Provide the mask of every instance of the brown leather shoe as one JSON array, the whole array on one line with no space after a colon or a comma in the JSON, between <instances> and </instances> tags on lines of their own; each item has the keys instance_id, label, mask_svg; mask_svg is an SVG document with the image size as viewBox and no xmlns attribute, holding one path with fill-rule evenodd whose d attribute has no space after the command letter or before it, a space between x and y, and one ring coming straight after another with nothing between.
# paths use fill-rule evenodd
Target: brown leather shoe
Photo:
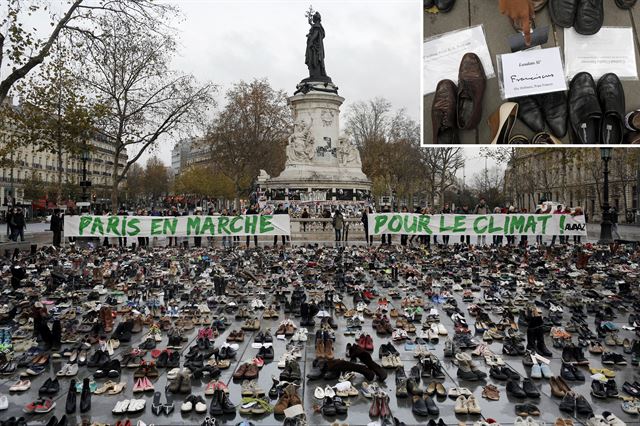
<instances>
[{"instance_id":1,"label":"brown leather shoe","mask_svg":"<svg viewBox=\"0 0 640 426\"><path fill-rule=\"evenodd\" d=\"M475 129L478 125L481 119L482 113L482 102L486 84L486 76L480 59L475 53L467 53L462 58L459 70L457 101L457 118L458 128L466 130Z\"/></svg>"},{"instance_id":2,"label":"brown leather shoe","mask_svg":"<svg viewBox=\"0 0 640 426\"><path fill-rule=\"evenodd\" d=\"M259 369L256 365L252 364L248 364L244 373L244 378L248 380L258 379Z\"/></svg>"},{"instance_id":3,"label":"brown leather shoe","mask_svg":"<svg viewBox=\"0 0 640 426\"><path fill-rule=\"evenodd\" d=\"M244 363L245 364L241 364L238 368L233 374L233 378L237 380L239 380L245 377L245 374L247 370L248 366L248 364Z\"/></svg>"},{"instance_id":4,"label":"brown leather shoe","mask_svg":"<svg viewBox=\"0 0 640 426\"><path fill-rule=\"evenodd\" d=\"M324 358L325 356L325 346L322 338L316 340L316 353L315 351L316 358Z\"/></svg>"},{"instance_id":5,"label":"brown leather shoe","mask_svg":"<svg viewBox=\"0 0 640 426\"><path fill-rule=\"evenodd\" d=\"M324 346L325 350L324 352L327 359L333 359L334 357L333 341L329 338L324 342Z\"/></svg>"},{"instance_id":6,"label":"brown leather shoe","mask_svg":"<svg viewBox=\"0 0 640 426\"><path fill-rule=\"evenodd\" d=\"M290 398L289 394L285 391L277 402L274 407L274 414L279 415L280 415L284 414L284 410L288 408L290 406L289 402Z\"/></svg>"},{"instance_id":7,"label":"brown leather shoe","mask_svg":"<svg viewBox=\"0 0 640 426\"><path fill-rule=\"evenodd\" d=\"M458 137L456 125L456 106L457 86L450 80L443 80L438 83L432 105L431 111L433 131L433 139L432 143L447 144L453 144L458 143Z\"/></svg>"}]
</instances>

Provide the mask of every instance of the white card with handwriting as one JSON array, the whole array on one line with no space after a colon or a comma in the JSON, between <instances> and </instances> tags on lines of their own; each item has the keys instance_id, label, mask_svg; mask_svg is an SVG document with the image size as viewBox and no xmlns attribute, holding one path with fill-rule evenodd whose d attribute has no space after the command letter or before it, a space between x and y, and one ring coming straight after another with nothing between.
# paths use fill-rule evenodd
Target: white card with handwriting
<instances>
[{"instance_id":1,"label":"white card with handwriting","mask_svg":"<svg viewBox=\"0 0 640 426\"><path fill-rule=\"evenodd\" d=\"M544 49L536 49L501 55L502 75L504 98L512 98L568 90L559 47Z\"/></svg>"}]
</instances>

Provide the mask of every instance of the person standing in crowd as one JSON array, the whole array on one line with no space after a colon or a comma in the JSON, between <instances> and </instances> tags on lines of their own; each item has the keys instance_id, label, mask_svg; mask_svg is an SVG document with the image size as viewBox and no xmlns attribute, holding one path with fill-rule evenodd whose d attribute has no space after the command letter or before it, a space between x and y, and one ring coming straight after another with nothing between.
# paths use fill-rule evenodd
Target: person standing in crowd
<instances>
[{"instance_id":1,"label":"person standing in crowd","mask_svg":"<svg viewBox=\"0 0 640 426\"><path fill-rule=\"evenodd\" d=\"M50 229L53 233L53 241L52 243L54 247L60 247L61 243L61 236L63 228L63 220L60 213L60 209L55 209L51 218Z\"/></svg>"},{"instance_id":2,"label":"person standing in crowd","mask_svg":"<svg viewBox=\"0 0 640 426\"><path fill-rule=\"evenodd\" d=\"M232 246L240 245L240 237L236 235L234 235L230 237L232 240ZM233 208L231 216L240 216L240 212L238 210L234 209Z\"/></svg>"},{"instance_id":3,"label":"person standing in crowd","mask_svg":"<svg viewBox=\"0 0 640 426\"><path fill-rule=\"evenodd\" d=\"M503 241L503 236L501 235L493 235L492 238L492 246L497 247L501 246ZM493 214L503 214L502 208L498 207L494 207L493 212ZM507 242L508 244L508 240L507 238Z\"/></svg>"},{"instance_id":4,"label":"person standing in crowd","mask_svg":"<svg viewBox=\"0 0 640 426\"><path fill-rule=\"evenodd\" d=\"M478 205L475 206L474 210L474 214L481 215L485 215L489 213L489 209L484 198L481 198ZM480 246L486 246L486 235L479 235L477 238L477 244Z\"/></svg>"},{"instance_id":5,"label":"person standing in crowd","mask_svg":"<svg viewBox=\"0 0 640 426\"><path fill-rule=\"evenodd\" d=\"M245 215L255 215L259 214L259 206L258 204L254 204L249 206L249 208L245 210ZM255 247L258 247L258 236L254 234L253 238ZM246 247L249 248L250 244L250 237L248 234L246 237Z\"/></svg>"},{"instance_id":6,"label":"person standing in crowd","mask_svg":"<svg viewBox=\"0 0 640 426\"><path fill-rule=\"evenodd\" d=\"M325 208L322 213L322 218L327 219L331 219L331 212L327 209ZM323 221L322 228L324 233L325 230L326 232L326 226L328 221Z\"/></svg>"},{"instance_id":7,"label":"person standing in crowd","mask_svg":"<svg viewBox=\"0 0 640 426\"><path fill-rule=\"evenodd\" d=\"M274 215L283 215L288 214L288 210L284 208L283 204L281 202L277 207L273 214ZM274 234L274 238L273 245L275 248L277 245L278 236ZM286 243L286 238L284 234L281 237L283 247Z\"/></svg>"},{"instance_id":8,"label":"person standing in crowd","mask_svg":"<svg viewBox=\"0 0 640 426\"><path fill-rule=\"evenodd\" d=\"M402 246L406 246L408 242L408 238L409 238L407 234L401 234L400 238L401 244ZM408 213L408 208L405 206L403 206L401 210L401 213Z\"/></svg>"},{"instance_id":9,"label":"person standing in crowd","mask_svg":"<svg viewBox=\"0 0 640 426\"><path fill-rule=\"evenodd\" d=\"M202 237L200 236L194 236L194 247L201 247ZM194 212L194 215L197 216L201 216L201 210L200 208L196 208Z\"/></svg>"},{"instance_id":10,"label":"person standing in crowd","mask_svg":"<svg viewBox=\"0 0 640 426\"><path fill-rule=\"evenodd\" d=\"M575 217L577 216L580 216L584 214L582 208L578 207L577 206L573 213L570 214ZM575 235L574 234L573 239L574 244L580 244L581 242L581 236L579 235Z\"/></svg>"},{"instance_id":11,"label":"person standing in crowd","mask_svg":"<svg viewBox=\"0 0 640 426\"><path fill-rule=\"evenodd\" d=\"M373 245L373 236L370 236L369 234L368 215L373 213L373 211L371 207L365 207L362 214L361 219L362 224L364 229L366 242L369 246Z\"/></svg>"},{"instance_id":12,"label":"person standing in crowd","mask_svg":"<svg viewBox=\"0 0 640 426\"><path fill-rule=\"evenodd\" d=\"M510 246L514 246L515 244L515 236L513 235L507 235L506 239L507 241L507 245ZM515 208L514 206L510 206L507 214L512 214L516 213ZM502 237L499 239L502 240Z\"/></svg>"},{"instance_id":13,"label":"person standing in crowd","mask_svg":"<svg viewBox=\"0 0 640 426\"><path fill-rule=\"evenodd\" d=\"M445 203L443 209L441 210L441 214L451 214L452 212L451 207L450 209L449 203ZM443 235L442 237L444 246L448 246L450 239L450 235Z\"/></svg>"},{"instance_id":14,"label":"person standing in crowd","mask_svg":"<svg viewBox=\"0 0 640 426\"><path fill-rule=\"evenodd\" d=\"M230 241L230 237L225 236L227 235L222 235L222 246L225 248L232 245ZM229 214L228 209L224 207L220 213L220 216L228 216Z\"/></svg>"},{"instance_id":15,"label":"person standing in crowd","mask_svg":"<svg viewBox=\"0 0 640 426\"><path fill-rule=\"evenodd\" d=\"M613 206L612 205L609 212L611 220L612 237L614 241L621 240L620 235L618 231L618 213L617 209Z\"/></svg>"},{"instance_id":16,"label":"person standing in crowd","mask_svg":"<svg viewBox=\"0 0 640 426\"><path fill-rule=\"evenodd\" d=\"M12 215L13 227L13 233L14 235L12 239L13 241L17 241L19 235L21 241L24 242L24 232L26 228L26 222L25 218L24 213L21 207L16 208L18 209L14 209L14 214Z\"/></svg>"},{"instance_id":17,"label":"person standing in crowd","mask_svg":"<svg viewBox=\"0 0 640 426\"><path fill-rule=\"evenodd\" d=\"M457 208L455 213L459 215L466 215L470 214L469 211L469 207L466 205ZM470 244L470 236L471 235L467 234L465 235L461 235L460 238L460 243L462 244L466 244L468 247Z\"/></svg>"},{"instance_id":18,"label":"person standing in crowd","mask_svg":"<svg viewBox=\"0 0 640 426\"><path fill-rule=\"evenodd\" d=\"M11 239L13 239L13 224L12 226L13 220L13 215L15 210L16 209L12 208L8 210L5 219L6 219L7 227L7 236Z\"/></svg>"},{"instance_id":19,"label":"person standing in crowd","mask_svg":"<svg viewBox=\"0 0 640 426\"><path fill-rule=\"evenodd\" d=\"M118 237L118 243L119 247L126 247L127 245L127 237ZM117 213L118 216L128 216L128 214L124 206L121 206Z\"/></svg>"},{"instance_id":20,"label":"person standing in crowd","mask_svg":"<svg viewBox=\"0 0 640 426\"><path fill-rule=\"evenodd\" d=\"M563 214L563 206L559 204L558 204L555 211L553 211L553 213L554 215ZM558 236L554 235L553 235L552 239L551 246L554 246L555 245L556 237L558 237ZM559 244L563 244L564 240L563 236L559 236Z\"/></svg>"},{"instance_id":21,"label":"person standing in crowd","mask_svg":"<svg viewBox=\"0 0 640 426\"><path fill-rule=\"evenodd\" d=\"M343 226L342 239L345 243L346 242L348 241L349 231L350 224L346 217L343 217Z\"/></svg>"},{"instance_id":22,"label":"person standing in crowd","mask_svg":"<svg viewBox=\"0 0 640 426\"><path fill-rule=\"evenodd\" d=\"M306 207L305 207L301 215L301 219L309 219L310 217L310 215ZM303 232L307 233L306 232L307 230L307 223L308 222L304 221L302 223Z\"/></svg>"},{"instance_id":23,"label":"person standing in crowd","mask_svg":"<svg viewBox=\"0 0 640 426\"><path fill-rule=\"evenodd\" d=\"M381 237L381 245L392 245L392 234L382 234ZM383 209L382 213L390 213L391 211L390 206L385 206Z\"/></svg>"},{"instance_id":24,"label":"person standing in crowd","mask_svg":"<svg viewBox=\"0 0 640 426\"><path fill-rule=\"evenodd\" d=\"M336 245L338 245L342 239L342 232L344 224L344 218L339 207L335 212L332 221L333 228L334 228Z\"/></svg>"},{"instance_id":25,"label":"person standing in crowd","mask_svg":"<svg viewBox=\"0 0 640 426\"><path fill-rule=\"evenodd\" d=\"M521 235L519 245L521 247L527 247L528 243L528 236L526 235ZM524 208L523 207L520 211L520 213L525 214L529 213L528 212L528 210Z\"/></svg>"}]
</instances>

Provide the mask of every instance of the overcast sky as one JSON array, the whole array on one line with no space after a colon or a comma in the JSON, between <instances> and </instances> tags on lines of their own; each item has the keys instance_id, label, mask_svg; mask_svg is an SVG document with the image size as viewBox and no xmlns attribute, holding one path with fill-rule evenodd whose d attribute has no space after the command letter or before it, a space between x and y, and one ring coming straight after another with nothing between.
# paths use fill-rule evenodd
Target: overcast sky
<instances>
[{"instance_id":1,"label":"overcast sky","mask_svg":"<svg viewBox=\"0 0 640 426\"><path fill-rule=\"evenodd\" d=\"M327 73L339 88L339 94L347 99L342 108L343 115L350 103L380 96L389 99L395 108L404 108L412 119L418 120L420 115L421 43L422 14L420 0L367 1L363 0L254 1L182 0L174 3L180 7L184 19L174 25L179 31L181 46L180 56L174 62L175 69L194 74L200 81L211 81L221 86L220 103L224 102L224 91L240 79L268 78L274 88L285 90L291 96L295 90L296 84L309 75L305 62L306 35L310 27L304 15L310 4L322 14L322 22L326 32L325 49ZM164 141L159 150L160 157L169 165L173 141Z\"/></svg>"},{"instance_id":2,"label":"overcast sky","mask_svg":"<svg viewBox=\"0 0 640 426\"><path fill-rule=\"evenodd\" d=\"M465 179L465 185L468 186L472 184L474 175L482 171L485 166L489 169L497 167L501 170L505 170L505 166L496 162L493 158L484 156L479 147L473 146L464 146L465 165L464 169L458 171L457 175L459 179Z\"/></svg>"}]
</instances>

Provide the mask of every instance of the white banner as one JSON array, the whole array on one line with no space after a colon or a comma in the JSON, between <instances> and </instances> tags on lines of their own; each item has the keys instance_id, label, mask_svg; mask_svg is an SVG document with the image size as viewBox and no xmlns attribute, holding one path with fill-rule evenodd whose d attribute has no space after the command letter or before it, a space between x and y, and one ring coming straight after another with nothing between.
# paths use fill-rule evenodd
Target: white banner
<instances>
[{"instance_id":1,"label":"white banner","mask_svg":"<svg viewBox=\"0 0 640 426\"><path fill-rule=\"evenodd\" d=\"M290 215L280 214L278 215L205 216L169 216L165 217L145 216L94 216L90 215L76 216L64 216L64 233L66 237L193 237L263 235L290 235Z\"/></svg>"},{"instance_id":2,"label":"white banner","mask_svg":"<svg viewBox=\"0 0 640 426\"><path fill-rule=\"evenodd\" d=\"M469 215L446 214L426 215L407 213L382 213L368 215L368 229L370 235L391 234L426 235L546 235L551 236L556 235L587 236L586 224L584 216L575 216L568 214L503 214Z\"/></svg>"}]
</instances>

